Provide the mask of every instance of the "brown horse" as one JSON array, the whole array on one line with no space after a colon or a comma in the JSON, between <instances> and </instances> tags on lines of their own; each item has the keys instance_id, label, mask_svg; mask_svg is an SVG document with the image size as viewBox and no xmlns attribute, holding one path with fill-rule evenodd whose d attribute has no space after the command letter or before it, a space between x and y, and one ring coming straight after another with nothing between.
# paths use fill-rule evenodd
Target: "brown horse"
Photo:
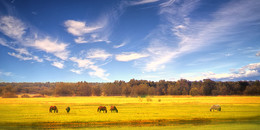
<instances>
[{"instance_id":1,"label":"brown horse","mask_svg":"<svg viewBox=\"0 0 260 130\"><path fill-rule=\"evenodd\" d=\"M110 108L111 114L113 110L114 111L117 113L118 113L118 109L114 106L111 106Z\"/></svg>"},{"instance_id":2,"label":"brown horse","mask_svg":"<svg viewBox=\"0 0 260 130\"><path fill-rule=\"evenodd\" d=\"M103 113L106 112L107 114L107 108L104 106L99 106L97 110L97 112L99 112L103 111Z\"/></svg>"},{"instance_id":3,"label":"brown horse","mask_svg":"<svg viewBox=\"0 0 260 130\"><path fill-rule=\"evenodd\" d=\"M58 108L55 106L50 106L49 112L50 110L51 114L53 109L54 113L56 113L54 112L58 113Z\"/></svg>"}]
</instances>

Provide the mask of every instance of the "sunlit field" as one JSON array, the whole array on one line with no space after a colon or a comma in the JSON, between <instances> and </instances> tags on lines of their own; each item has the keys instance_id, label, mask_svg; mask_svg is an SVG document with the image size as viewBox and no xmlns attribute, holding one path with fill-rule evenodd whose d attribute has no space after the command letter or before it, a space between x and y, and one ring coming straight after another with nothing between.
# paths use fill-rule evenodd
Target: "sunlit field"
<instances>
[{"instance_id":1,"label":"sunlit field","mask_svg":"<svg viewBox=\"0 0 260 130\"><path fill-rule=\"evenodd\" d=\"M209 97L203 96L199 97L183 96L155 96L153 97L82 97L57 97L35 98L0 98L0 128L24 128L28 129L41 128L92 128L105 129L109 128L126 129L170 129L174 128L187 129L223 129L260 129L260 96L225 96ZM219 104L222 108L221 112L217 111L211 112L209 110L212 104ZM49 106L55 105L58 107L59 113L49 113ZM108 113L97 112L97 108L102 105L108 108ZM119 113L111 113L109 110L111 105L115 105L118 109ZM71 110L69 114L65 110L67 106L70 106Z\"/></svg>"}]
</instances>

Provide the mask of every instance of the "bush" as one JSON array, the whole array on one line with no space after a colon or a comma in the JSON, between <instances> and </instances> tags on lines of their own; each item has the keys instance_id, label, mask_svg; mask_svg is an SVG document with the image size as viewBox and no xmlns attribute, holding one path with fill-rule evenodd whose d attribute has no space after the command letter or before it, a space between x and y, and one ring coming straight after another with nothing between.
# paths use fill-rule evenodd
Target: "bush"
<instances>
[{"instance_id":1,"label":"bush","mask_svg":"<svg viewBox=\"0 0 260 130\"><path fill-rule=\"evenodd\" d=\"M29 98L31 97L27 94L23 94L22 96L21 94L21 98Z\"/></svg>"},{"instance_id":2,"label":"bush","mask_svg":"<svg viewBox=\"0 0 260 130\"><path fill-rule=\"evenodd\" d=\"M2 95L2 98L18 98L18 97L15 93L9 92L5 93Z\"/></svg>"},{"instance_id":3,"label":"bush","mask_svg":"<svg viewBox=\"0 0 260 130\"><path fill-rule=\"evenodd\" d=\"M35 98L46 97L44 95L38 94L31 97Z\"/></svg>"}]
</instances>

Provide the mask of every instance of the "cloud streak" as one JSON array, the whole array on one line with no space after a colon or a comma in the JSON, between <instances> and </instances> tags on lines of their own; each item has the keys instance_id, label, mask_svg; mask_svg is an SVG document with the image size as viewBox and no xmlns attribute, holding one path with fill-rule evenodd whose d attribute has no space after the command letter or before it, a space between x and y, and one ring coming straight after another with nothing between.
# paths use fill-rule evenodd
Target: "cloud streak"
<instances>
[{"instance_id":1,"label":"cloud streak","mask_svg":"<svg viewBox=\"0 0 260 130\"><path fill-rule=\"evenodd\" d=\"M150 59L151 60L147 60L146 65L144 69L147 71L156 71L164 67L168 63L177 58L183 55L198 51L213 44L218 42L225 41L226 36L231 34L236 31L235 28L242 24L246 26L245 23L249 22L253 22L259 20L260 16L256 12L260 11L258 7L260 3L259 1L238 1L232 1L226 5L223 6L213 14L211 20L199 21L188 16L192 13L192 11L199 7L199 1L192 1L188 0L186 1L167 1L169 3L161 4L159 13L162 18L165 22L157 29L148 36L148 39L150 39L150 45L146 51L151 54ZM234 10L243 10L242 14ZM193 21L191 25L191 20Z\"/></svg>"},{"instance_id":2,"label":"cloud streak","mask_svg":"<svg viewBox=\"0 0 260 130\"><path fill-rule=\"evenodd\" d=\"M31 46L43 51L44 51L48 53L52 53L57 57L63 60L66 60L68 58L69 52L69 51L65 49L67 48L68 44L63 43L59 43L56 41L52 41L48 39L50 38L44 38L46 39L36 40Z\"/></svg>"},{"instance_id":3,"label":"cloud streak","mask_svg":"<svg viewBox=\"0 0 260 130\"><path fill-rule=\"evenodd\" d=\"M67 20L66 22L65 20L65 26L67 27L67 31L73 35L76 36L81 36L88 33L92 33L104 27L102 26L97 26L99 25L91 26L86 26L86 23L82 21L71 20Z\"/></svg>"},{"instance_id":4,"label":"cloud streak","mask_svg":"<svg viewBox=\"0 0 260 130\"><path fill-rule=\"evenodd\" d=\"M140 53L132 52L124 52L124 53L116 55L116 59L117 61L121 61L125 62L134 60L146 57L150 56L149 55Z\"/></svg>"},{"instance_id":5,"label":"cloud streak","mask_svg":"<svg viewBox=\"0 0 260 130\"><path fill-rule=\"evenodd\" d=\"M104 60L103 61L112 56L112 54L106 52L105 50L101 49L90 49L87 53L87 58L100 60Z\"/></svg>"},{"instance_id":6,"label":"cloud streak","mask_svg":"<svg viewBox=\"0 0 260 130\"><path fill-rule=\"evenodd\" d=\"M5 34L5 35L14 39L21 39L22 37L26 32L26 28L27 28L23 22L18 19L14 18L16 17L8 16L4 16L0 17L0 31Z\"/></svg>"},{"instance_id":7,"label":"cloud streak","mask_svg":"<svg viewBox=\"0 0 260 130\"><path fill-rule=\"evenodd\" d=\"M16 53L12 52L13 53L8 52L9 55L17 58L21 60L34 60L38 62L43 62L43 59L39 58L38 56L24 55L20 53Z\"/></svg>"},{"instance_id":8,"label":"cloud streak","mask_svg":"<svg viewBox=\"0 0 260 130\"><path fill-rule=\"evenodd\" d=\"M52 65L60 69L63 69L64 68L64 64L61 62L53 62Z\"/></svg>"},{"instance_id":9,"label":"cloud streak","mask_svg":"<svg viewBox=\"0 0 260 130\"><path fill-rule=\"evenodd\" d=\"M136 1L131 1L129 4L133 6L134 5L139 5L153 3L160 1L158 0L138 0Z\"/></svg>"},{"instance_id":10,"label":"cloud streak","mask_svg":"<svg viewBox=\"0 0 260 130\"><path fill-rule=\"evenodd\" d=\"M110 74L105 72L107 71L101 68L94 64L96 63L94 62L90 59L83 58L71 57L70 60L76 63L78 68L80 69L72 69L69 71L76 73L76 74L80 74L85 70L90 70L92 71L88 73L88 74L93 77L97 77L107 81L109 81L109 79L107 78L109 75Z\"/></svg>"},{"instance_id":11,"label":"cloud streak","mask_svg":"<svg viewBox=\"0 0 260 130\"><path fill-rule=\"evenodd\" d=\"M124 42L118 45L114 45L113 48L120 48L126 45L127 43L128 42Z\"/></svg>"},{"instance_id":12,"label":"cloud streak","mask_svg":"<svg viewBox=\"0 0 260 130\"><path fill-rule=\"evenodd\" d=\"M244 66L237 70L233 72L229 73L221 73L217 74L212 72L201 73L203 74L201 76L185 77L181 77L192 81L197 81L205 79L220 80L225 81L236 80L247 79L251 79L255 80L259 78L260 76L260 63L254 63Z\"/></svg>"},{"instance_id":13,"label":"cloud streak","mask_svg":"<svg viewBox=\"0 0 260 130\"><path fill-rule=\"evenodd\" d=\"M1 32L7 36L14 40L14 42L6 42L6 40L2 38L0 38L0 44L16 51L17 53L12 52L12 53L9 52L8 54L22 60L35 60L38 62L43 62L43 60L37 56L35 56L30 52L27 50L30 48L35 48L39 50L43 51L47 53L50 53L63 60L67 59L69 55L69 51L67 49L68 44L63 43L59 43L56 41L51 41L49 37L44 38L42 39L38 39L37 37L39 33L31 31L34 30L28 26L25 26L25 23L19 19L15 17L11 16L1 16L0 25L0 32ZM19 46L22 48L17 48L17 46Z\"/></svg>"}]
</instances>

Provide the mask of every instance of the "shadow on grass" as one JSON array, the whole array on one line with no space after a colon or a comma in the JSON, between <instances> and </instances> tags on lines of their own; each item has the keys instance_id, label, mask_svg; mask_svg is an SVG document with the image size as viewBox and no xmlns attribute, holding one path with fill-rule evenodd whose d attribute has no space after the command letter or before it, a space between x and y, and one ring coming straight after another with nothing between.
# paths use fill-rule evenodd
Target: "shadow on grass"
<instances>
[{"instance_id":1,"label":"shadow on grass","mask_svg":"<svg viewBox=\"0 0 260 130\"><path fill-rule=\"evenodd\" d=\"M14 129L18 128L31 129L53 129L72 128L92 128L113 127L139 127L160 126L170 126L191 125L195 125L193 126L200 125L210 125L225 124L229 123L232 124L237 123L241 124L245 123L250 124L259 124L260 122L260 116L254 116L256 117L238 118L219 119L209 118L196 118L188 120L179 120L169 119L149 120L137 120L131 121L103 122L44 122L24 123L0 123L0 128L7 129Z\"/></svg>"}]
</instances>

